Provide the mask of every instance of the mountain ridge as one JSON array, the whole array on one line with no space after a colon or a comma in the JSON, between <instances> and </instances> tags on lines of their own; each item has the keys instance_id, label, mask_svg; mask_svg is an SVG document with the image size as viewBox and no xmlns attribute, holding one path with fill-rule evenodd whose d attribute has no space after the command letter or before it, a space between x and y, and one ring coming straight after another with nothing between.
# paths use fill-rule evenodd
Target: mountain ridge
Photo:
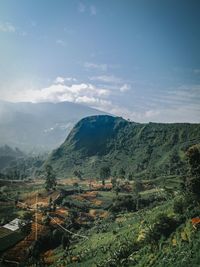
<instances>
[{"instance_id":1,"label":"mountain ridge","mask_svg":"<svg viewBox=\"0 0 200 267\"><path fill-rule=\"evenodd\" d=\"M141 123L131 122L119 117L114 117L107 115L100 115L85 118L79 121L74 127L63 144L52 152L47 162L54 167L58 175L67 177L72 176L75 170L80 170L86 176L91 176L98 177L101 166L110 166L113 175L120 172L121 167L125 169L127 175L130 174L137 176L141 175L146 176L154 176L160 173L171 174L182 174L186 167L186 163L184 157L185 152L188 146L200 141L200 124L186 123Z\"/></svg>"}]
</instances>

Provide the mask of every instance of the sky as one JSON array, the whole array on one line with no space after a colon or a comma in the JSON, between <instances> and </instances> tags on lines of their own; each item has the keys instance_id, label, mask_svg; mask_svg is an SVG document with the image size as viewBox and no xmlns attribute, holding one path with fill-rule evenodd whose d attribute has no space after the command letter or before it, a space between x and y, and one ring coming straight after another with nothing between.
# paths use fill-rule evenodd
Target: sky
<instances>
[{"instance_id":1,"label":"sky","mask_svg":"<svg viewBox=\"0 0 200 267\"><path fill-rule=\"evenodd\" d=\"M87 105L133 121L142 122L200 122L200 0L194 0L64 0L0 0L0 99L15 102L27 101L36 102L54 102L67 101Z\"/></svg>"}]
</instances>

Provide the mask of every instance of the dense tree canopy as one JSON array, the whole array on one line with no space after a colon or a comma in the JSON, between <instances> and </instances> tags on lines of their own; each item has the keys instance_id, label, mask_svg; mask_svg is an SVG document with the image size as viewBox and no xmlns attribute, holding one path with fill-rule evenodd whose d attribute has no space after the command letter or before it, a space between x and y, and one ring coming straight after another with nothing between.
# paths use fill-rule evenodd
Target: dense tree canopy
<instances>
[{"instance_id":1,"label":"dense tree canopy","mask_svg":"<svg viewBox=\"0 0 200 267\"><path fill-rule=\"evenodd\" d=\"M51 165L47 165L46 168L46 174L45 187L47 191L51 190L55 190L57 182L56 184L56 178L55 174Z\"/></svg>"},{"instance_id":2,"label":"dense tree canopy","mask_svg":"<svg viewBox=\"0 0 200 267\"><path fill-rule=\"evenodd\" d=\"M186 155L188 160L189 166L189 173L186 183L187 190L195 195L199 198L200 196L200 145L194 145L187 150Z\"/></svg>"},{"instance_id":3,"label":"dense tree canopy","mask_svg":"<svg viewBox=\"0 0 200 267\"><path fill-rule=\"evenodd\" d=\"M105 179L109 178L109 177L111 173L110 167L106 166L105 166L101 168L100 171L100 177L102 181L102 184L105 185Z\"/></svg>"}]
</instances>

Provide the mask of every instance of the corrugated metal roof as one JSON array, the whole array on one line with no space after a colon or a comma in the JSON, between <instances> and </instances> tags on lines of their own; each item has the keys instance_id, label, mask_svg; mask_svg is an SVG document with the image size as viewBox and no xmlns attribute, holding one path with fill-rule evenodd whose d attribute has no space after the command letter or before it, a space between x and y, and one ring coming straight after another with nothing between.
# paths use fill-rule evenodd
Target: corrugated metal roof
<instances>
[{"instance_id":1,"label":"corrugated metal roof","mask_svg":"<svg viewBox=\"0 0 200 267\"><path fill-rule=\"evenodd\" d=\"M15 219L8 223L3 226L3 227L12 231L15 231L19 229L19 227L21 220L17 218L15 218Z\"/></svg>"}]
</instances>

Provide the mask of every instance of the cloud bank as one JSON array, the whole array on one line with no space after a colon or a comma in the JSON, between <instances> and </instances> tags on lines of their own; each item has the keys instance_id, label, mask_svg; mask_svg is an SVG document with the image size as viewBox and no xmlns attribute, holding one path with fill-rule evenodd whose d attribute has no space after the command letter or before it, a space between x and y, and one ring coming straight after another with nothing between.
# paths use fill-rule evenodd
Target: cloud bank
<instances>
[{"instance_id":1,"label":"cloud bank","mask_svg":"<svg viewBox=\"0 0 200 267\"><path fill-rule=\"evenodd\" d=\"M127 119L140 122L147 122L151 121L160 122L199 122L200 106L200 87L197 85L187 85L174 88L169 88L159 94L154 92L153 90L147 90L141 93L141 89L137 89L137 84L129 83L119 77L112 75L101 75L101 76L88 77L88 82L81 82L73 77L67 77L60 76L56 77L50 85L39 89L37 88L25 86L22 88L31 88L29 89L22 89L21 85L17 90L15 83L15 90L6 90L1 92L1 99L2 99L14 102L20 102L24 101L31 102L60 102L67 101L86 105L109 113L114 115L121 116Z\"/></svg>"},{"instance_id":2,"label":"cloud bank","mask_svg":"<svg viewBox=\"0 0 200 267\"><path fill-rule=\"evenodd\" d=\"M24 101L27 102L55 102L53 103L67 101L77 103L85 104L93 107L102 109L102 110L111 105L111 101L107 100L110 95L110 90L104 88L100 88L90 83L78 83L75 78L58 76L55 80L53 84L48 87L40 89L36 89L20 90L12 94L7 94L7 99L14 102ZM68 85L69 82L71 82L71 85Z\"/></svg>"}]
</instances>

